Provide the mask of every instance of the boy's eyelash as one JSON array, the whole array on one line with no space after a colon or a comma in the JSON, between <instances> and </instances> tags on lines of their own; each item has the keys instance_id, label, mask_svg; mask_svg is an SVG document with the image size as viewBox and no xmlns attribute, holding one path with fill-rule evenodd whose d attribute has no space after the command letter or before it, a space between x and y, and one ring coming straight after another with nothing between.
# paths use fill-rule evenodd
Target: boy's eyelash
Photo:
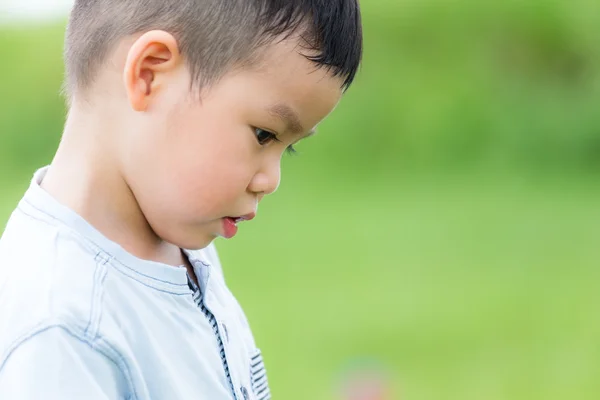
<instances>
[{"instance_id":1,"label":"boy's eyelash","mask_svg":"<svg viewBox=\"0 0 600 400\"><path fill-rule=\"evenodd\" d=\"M298 152L293 145L291 145L286 148L286 152L288 155L297 156ZM276 141L277 142L281 142L281 141L278 137L278 135L272 132L263 129L257 128L253 128L256 130L260 130L264 132L266 132L272 135L272 140Z\"/></svg>"},{"instance_id":2,"label":"boy's eyelash","mask_svg":"<svg viewBox=\"0 0 600 400\"><path fill-rule=\"evenodd\" d=\"M287 154L293 156L297 156L298 154L298 152L293 145L289 145L285 150ZM282 141L275 135L274 138L275 141L280 142Z\"/></svg>"},{"instance_id":3,"label":"boy's eyelash","mask_svg":"<svg viewBox=\"0 0 600 400\"><path fill-rule=\"evenodd\" d=\"M295 149L293 145L291 145L286 148L286 153L289 155L294 155L294 156L298 155L298 153L296 149Z\"/></svg>"}]
</instances>

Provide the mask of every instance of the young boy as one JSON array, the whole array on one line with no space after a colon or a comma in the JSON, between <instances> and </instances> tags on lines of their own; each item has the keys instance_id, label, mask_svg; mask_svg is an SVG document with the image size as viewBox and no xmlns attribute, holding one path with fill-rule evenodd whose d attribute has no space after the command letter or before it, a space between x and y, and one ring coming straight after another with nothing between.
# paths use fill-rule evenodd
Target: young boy
<instances>
[{"instance_id":1,"label":"young boy","mask_svg":"<svg viewBox=\"0 0 600 400\"><path fill-rule=\"evenodd\" d=\"M260 200L277 189L280 179L280 158L287 149L306 136L333 110L357 72L363 48L358 0L76 0L66 35L66 91L70 107L60 146L51 165L38 171L10 220L0 242L0 399L13 399L267 399L271 398L262 358L240 306L226 286L213 242L217 236L231 238L237 233L237 223L255 218Z\"/></svg>"}]
</instances>

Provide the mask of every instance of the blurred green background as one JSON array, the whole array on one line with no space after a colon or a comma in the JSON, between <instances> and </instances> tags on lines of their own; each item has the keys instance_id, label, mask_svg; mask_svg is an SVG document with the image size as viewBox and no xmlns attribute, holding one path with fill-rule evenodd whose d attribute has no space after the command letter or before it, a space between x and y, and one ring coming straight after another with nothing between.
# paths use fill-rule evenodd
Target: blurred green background
<instances>
[{"instance_id":1,"label":"blurred green background","mask_svg":"<svg viewBox=\"0 0 600 400\"><path fill-rule=\"evenodd\" d=\"M341 399L338 388L348 371L376 365L393 382L393 399L527 400L600 399L600 268L600 184L600 3L595 0L504 0L499 2L460 0L362 0L365 35L365 63L354 86L318 135L300 146L301 156L285 158L283 183L278 193L267 199L256 222L244 227L238 239L218 242L229 285L246 310L269 369L275 399ZM37 167L49 163L60 137L65 111L59 92L62 78L61 52L64 23L9 23L0 29L0 223L2 227Z\"/></svg>"}]
</instances>

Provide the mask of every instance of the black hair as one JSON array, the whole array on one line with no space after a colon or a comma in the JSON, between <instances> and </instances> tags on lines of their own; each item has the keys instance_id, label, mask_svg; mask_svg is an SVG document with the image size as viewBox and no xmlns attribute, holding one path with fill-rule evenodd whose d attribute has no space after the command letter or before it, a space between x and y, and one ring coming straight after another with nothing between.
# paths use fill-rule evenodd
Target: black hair
<instances>
[{"instance_id":1,"label":"black hair","mask_svg":"<svg viewBox=\"0 0 600 400\"><path fill-rule=\"evenodd\" d=\"M335 76L343 78L343 88L347 89L353 81L361 62L363 42L360 11L358 0L76 0L70 16L65 43L66 89L71 94L76 89L85 89L90 86L112 47L123 37L154 29L160 29L172 33L178 41L180 49L190 68L193 84L200 88L214 82L233 66L248 63L261 47L283 37L299 34L302 39L306 57L320 67L326 68Z\"/></svg>"},{"instance_id":2,"label":"black hair","mask_svg":"<svg viewBox=\"0 0 600 400\"><path fill-rule=\"evenodd\" d=\"M323 66L331 70L335 76L344 77L344 88L348 88L353 81L360 65L363 45L361 17L358 0L259 0L262 4L263 11L261 17L261 23L265 26L264 33L276 36L297 31L304 25L306 30L303 36L305 42L314 54L306 57L319 66Z\"/></svg>"}]
</instances>

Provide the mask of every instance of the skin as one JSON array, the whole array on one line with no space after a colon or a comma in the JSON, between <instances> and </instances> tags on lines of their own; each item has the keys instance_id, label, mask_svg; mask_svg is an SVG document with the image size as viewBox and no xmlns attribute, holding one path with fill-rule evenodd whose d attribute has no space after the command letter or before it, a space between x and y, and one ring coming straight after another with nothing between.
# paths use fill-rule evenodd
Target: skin
<instances>
[{"instance_id":1,"label":"skin","mask_svg":"<svg viewBox=\"0 0 600 400\"><path fill-rule=\"evenodd\" d=\"M203 89L200 100L190 92L190 74L174 37L165 31L152 31L122 41L104 64L94 84L83 93L74 93L61 144L41 186L60 202L75 211L106 236L137 257L176 266L186 263L180 249L201 249L223 234L223 218L240 216L257 211L261 198L276 191L280 181L280 161L287 147L306 136L335 108L342 96L342 79L331 76L324 67L319 69L299 53L298 40L293 38L270 45L265 49L261 62L251 67L233 68L217 82ZM291 109L298 119L292 123L281 116ZM258 143L269 135L257 128L277 134L277 140Z\"/></svg>"}]
</instances>

